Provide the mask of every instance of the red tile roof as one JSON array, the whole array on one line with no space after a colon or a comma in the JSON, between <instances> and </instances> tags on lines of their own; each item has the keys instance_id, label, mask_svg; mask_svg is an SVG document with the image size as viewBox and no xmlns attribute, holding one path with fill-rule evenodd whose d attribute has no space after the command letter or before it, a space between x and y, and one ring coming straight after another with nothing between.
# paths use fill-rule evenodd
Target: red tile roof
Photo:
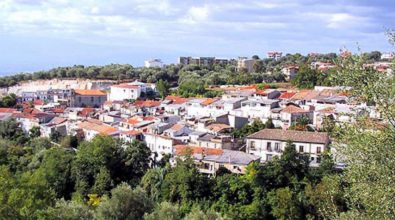
<instances>
[{"instance_id":1,"label":"red tile roof","mask_svg":"<svg viewBox=\"0 0 395 220\"><path fill-rule=\"evenodd\" d=\"M148 100L142 101L144 100L136 100L133 104L134 106L139 107L147 107L145 108L156 107L158 106L162 103L159 101L152 100Z\"/></svg>"},{"instance_id":2,"label":"red tile roof","mask_svg":"<svg viewBox=\"0 0 395 220\"><path fill-rule=\"evenodd\" d=\"M188 98L184 98L179 96L168 96L164 99L167 100L171 100L173 104L182 104L188 101L189 100Z\"/></svg>"},{"instance_id":3,"label":"red tile roof","mask_svg":"<svg viewBox=\"0 0 395 220\"><path fill-rule=\"evenodd\" d=\"M290 105L286 107L281 111L283 112L292 114L293 113L305 113L310 111L307 111L299 107L297 107L293 105Z\"/></svg>"},{"instance_id":4,"label":"red tile roof","mask_svg":"<svg viewBox=\"0 0 395 220\"><path fill-rule=\"evenodd\" d=\"M105 96L108 95L104 92L100 90L89 90L75 89L75 93L78 95L89 96Z\"/></svg>"},{"instance_id":5,"label":"red tile roof","mask_svg":"<svg viewBox=\"0 0 395 220\"><path fill-rule=\"evenodd\" d=\"M33 105L43 105L46 103L42 100L34 100L33 103Z\"/></svg>"},{"instance_id":6,"label":"red tile roof","mask_svg":"<svg viewBox=\"0 0 395 220\"><path fill-rule=\"evenodd\" d=\"M18 111L16 109L12 108L0 108L0 113L12 113Z\"/></svg>"},{"instance_id":7,"label":"red tile roof","mask_svg":"<svg viewBox=\"0 0 395 220\"><path fill-rule=\"evenodd\" d=\"M197 154L214 155L219 155L223 154L223 150L222 149L206 148L193 146L183 145L176 145L175 147L176 151L176 155L181 156L188 154L190 152L193 154Z\"/></svg>"},{"instance_id":8,"label":"red tile roof","mask_svg":"<svg viewBox=\"0 0 395 220\"><path fill-rule=\"evenodd\" d=\"M329 142L329 135L325 132L318 132L298 131L292 130L270 129L264 129L262 130L257 132L253 134L248 136L247 139L259 139L272 140L287 141L289 140L295 142L313 143L326 144Z\"/></svg>"},{"instance_id":9,"label":"red tile roof","mask_svg":"<svg viewBox=\"0 0 395 220\"><path fill-rule=\"evenodd\" d=\"M112 87L120 88L129 89L137 89L140 87L137 85L133 85L125 83L124 84L114 85Z\"/></svg>"},{"instance_id":10,"label":"red tile roof","mask_svg":"<svg viewBox=\"0 0 395 220\"><path fill-rule=\"evenodd\" d=\"M281 94L279 98L280 99L290 99L297 93L295 92L285 92Z\"/></svg>"},{"instance_id":11,"label":"red tile roof","mask_svg":"<svg viewBox=\"0 0 395 220\"><path fill-rule=\"evenodd\" d=\"M100 123L96 120L87 120L89 121L85 121L79 124L79 128L88 130L92 130L104 135L110 135L117 131L118 131L118 129L110 126L103 123Z\"/></svg>"}]
</instances>

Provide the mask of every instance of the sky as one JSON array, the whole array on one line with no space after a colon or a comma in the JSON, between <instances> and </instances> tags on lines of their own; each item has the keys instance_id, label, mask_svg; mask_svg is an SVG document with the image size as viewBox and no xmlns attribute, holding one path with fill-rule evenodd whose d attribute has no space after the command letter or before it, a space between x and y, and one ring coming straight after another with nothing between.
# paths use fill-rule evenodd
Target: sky
<instances>
[{"instance_id":1,"label":"sky","mask_svg":"<svg viewBox=\"0 0 395 220\"><path fill-rule=\"evenodd\" d=\"M391 51L395 49L389 44L385 34L386 30L395 28L395 2L391 0L245 0L114 0L0 0L0 74L44 70L60 66L81 65L103 65L113 63L130 64L134 66L143 66L145 60L152 58L160 58L167 64L177 62L178 56L214 56L224 58L258 55L265 58L268 51L281 51L285 53L337 52L344 47L352 51L370 51L374 50Z\"/></svg>"}]
</instances>

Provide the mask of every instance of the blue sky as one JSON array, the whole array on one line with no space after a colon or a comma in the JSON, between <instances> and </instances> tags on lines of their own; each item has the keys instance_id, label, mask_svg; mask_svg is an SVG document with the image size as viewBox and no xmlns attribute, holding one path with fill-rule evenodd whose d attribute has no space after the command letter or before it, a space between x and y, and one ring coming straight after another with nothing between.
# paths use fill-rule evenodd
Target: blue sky
<instances>
[{"instance_id":1,"label":"blue sky","mask_svg":"<svg viewBox=\"0 0 395 220\"><path fill-rule=\"evenodd\" d=\"M378 50L383 51L390 51L394 49L388 42L384 33L387 28L395 28L395 2L391 0L336 0L332 1L324 0L211 0L204 1L176 0L0 0L0 73L11 73L23 71L33 71L47 69L54 67L78 64L89 65L100 65L112 63L126 63L142 67L144 60L151 58L160 58L166 63L175 63L179 55L227 57L250 56L257 54L264 58L267 51L276 50L287 53L336 52L344 46L349 50L356 51L358 46L364 51Z\"/></svg>"}]
</instances>

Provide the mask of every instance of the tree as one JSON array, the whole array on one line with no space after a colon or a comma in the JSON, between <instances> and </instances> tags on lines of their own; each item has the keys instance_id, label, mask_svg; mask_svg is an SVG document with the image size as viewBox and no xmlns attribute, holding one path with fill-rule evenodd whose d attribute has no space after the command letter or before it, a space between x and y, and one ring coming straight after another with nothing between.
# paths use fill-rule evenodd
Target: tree
<instances>
[{"instance_id":1,"label":"tree","mask_svg":"<svg viewBox=\"0 0 395 220\"><path fill-rule=\"evenodd\" d=\"M338 85L352 87L347 91L357 102L375 103L377 109L387 123L384 128L377 128L377 126L365 117L360 117L352 124L342 124L336 129L335 133L337 140L341 144L334 146L344 158L344 162L348 165L344 173L344 179L347 183L346 192L348 202L351 212L341 213L350 216L380 219L391 219L395 214L395 177L393 172L395 169L395 152L393 148L395 144L395 104L393 100L395 96L395 75L378 74L374 69L364 67L365 60L360 56L352 56L339 61L339 69L337 74L332 78Z\"/></svg>"},{"instance_id":2,"label":"tree","mask_svg":"<svg viewBox=\"0 0 395 220\"><path fill-rule=\"evenodd\" d=\"M36 126L32 128L31 128L29 132L29 136L31 139L36 138L41 136L41 134L40 127Z\"/></svg>"},{"instance_id":3,"label":"tree","mask_svg":"<svg viewBox=\"0 0 395 220\"><path fill-rule=\"evenodd\" d=\"M172 202L190 202L209 197L210 187L210 182L208 178L204 176L198 171L194 165L193 161L189 158L184 161L180 160L181 159L177 160L177 165L166 175L161 188L163 199Z\"/></svg>"},{"instance_id":4,"label":"tree","mask_svg":"<svg viewBox=\"0 0 395 220\"><path fill-rule=\"evenodd\" d=\"M158 204L152 213L148 214L147 213L144 215L144 219L147 220L156 220L160 219L165 220L181 220L181 218L179 212L179 206L176 204L172 204L168 202L163 202L159 204Z\"/></svg>"},{"instance_id":5,"label":"tree","mask_svg":"<svg viewBox=\"0 0 395 220\"><path fill-rule=\"evenodd\" d=\"M265 123L265 128L271 129L275 128L275 124L274 126L272 118L269 118Z\"/></svg>"},{"instance_id":6,"label":"tree","mask_svg":"<svg viewBox=\"0 0 395 220\"><path fill-rule=\"evenodd\" d=\"M127 183L122 183L111 191L111 198L107 198L96 208L95 218L99 220L114 219L120 219L118 220L127 219L143 219L144 213L150 212L153 208L153 204L151 200L147 196L145 192L140 188L132 189Z\"/></svg>"},{"instance_id":7,"label":"tree","mask_svg":"<svg viewBox=\"0 0 395 220\"><path fill-rule=\"evenodd\" d=\"M14 93L10 93L12 94L9 94L3 97L0 101L0 106L2 107L6 107L10 108L11 107L15 107L15 106L17 103L17 97Z\"/></svg>"},{"instance_id":8,"label":"tree","mask_svg":"<svg viewBox=\"0 0 395 220\"><path fill-rule=\"evenodd\" d=\"M22 129L19 127L19 123L17 122L13 119L9 120L0 122L0 137L4 139L11 140L17 143L25 143L26 141L26 139Z\"/></svg>"},{"instance_id":9,"label":"tree","mask_svg":"<svg viewBox=\"0 0 395 220\"><path fill-rule=\"evenodd\" d=\"M123 181L128 181L134 185L139 184L140 178L144 176L149 167L151 153L150 149L146 145L146 144L140 141L134 140L131 144L127 145L125 149L123 162L124 166L123 171L123 178L122 176Z\"/></svg>"},{"instance_id":10,"label":"tree","mask_svg":"<svg viewBox=\"0 0 395 220\"><path fill-rule=\"evenodd\" d=\"M158 201L161 194L161 187L166 173L165 169L161 168L152 168L154 169L149 169L142 178L140 184L140 185L154 201Z\"/></svg>"},{"instance_id":11,"label":"tree","mask_svg":"<svg viewBox=\"0 0 395 220\"><path fill-rule=\"evenodd\" d=\"M53 131L50 135L50 139L54 142L59 143L62 138L62 134L58 131L57 130Z\"/></svg>"},{"instance_id":12,"label":"tree","mask_svg":"<svg viewBox=\"0 0 395 220\"><path fill-rule=\"evenodd\" d=\"M296 86L299 88L313 88L317 83L318 75L319 73L315 70L306 65L302 65L294 78L291 82Z\"/></svg>"},{"instance_id":13,"label":"tree","mask_svg":"<svg viewBox=\"0 0 395 220\"><path fill-rule=\"evenodd\" d=\"M156 87L162 99L166 97L168 95L169 91L169 87L170 87L168 82L166 81L164 81L161 79L157 82Z\"/></svg>"},{"instance_id":14,"label":"tree","mask_svg":"<svg viewBox=\"0 0 395 220\"><path fill-rule=\"evenodd\" d=\"M55 147L45 151L41 164L38 171L43 173L43 179L45 179L49 186L53 189L56 194L57 198L63 198L70 199L74 188L74 181L71 175L71 165L74 158L74 152L69 151L59 148Z\"/></svg>"},{"instance_id":15,"label":"tree","mask_svg":"<svg viewBox=\"0 0 395 220\"><path fill-rule=\"evenodd\" d=\"M63 199L57 201L55 206L54 207L50 207L39 215L39 219L65 220L89 220L93 219L93 211L89 209L88 205L81 204L74 201L66 201Z\"/></svg>"},{"instance_id":16,"label":"tree","mask_svg":"<svg viewBox=\"0 0 395 220\"><path fill-rule=\"evenodd\" d=\"M305 193L308 199L308 203L313 206L317 215L323 219L334 219L332 218L338 219L341 212L345 210L345 204L346 202L344 198L344 192L341 185L341 181L340 176L333 175L331 176L328 175L323 177L322 181L315 186L309 184L306 186Z\"/></svg>"},{"instance_id":17,"label":"tree","mask_svg":"<svg viewBox=\"0 0 395 220\"><path fill-rule=\"evenodd\" d=\"M268 195L268 201L272 208L272 212L271 212L276 219L284 220L287 219L291 220L296 219L302 219L302 212L300 208L300 204L299 204L295 194L287 187L283 188L281 188L271 191Z\"/></svg>"},{"instance_id":18,"label":"tree","mask_svg":"<svg viewBox=\"0 0 395 220\"><path fill-rule=\"evenodd\" d=\"M108 169L112 177L116 176L115 173L119 172L122 158L121 154L122 150L117 144L115 140L110 137L106 136L102 136L98 135L90 142L85 142L81 143L77 152L75 160L73 161L72 168L73 177L75 178L76 182L76 192L80 194L85 196L90 192L91 188L95 183L97 175L103 167ZM123 170L122 165L120 170Z\"/></svg>"},{"instance_id":19,"label":"tree","mask_svg":"<svg viewBox=\"0 0 395 220\"><path fill-rule=\"evenodd\" d=\"M210 210L205 213L198 207L194 207L190 213L183 219L186 220L226 220L227 218L221 216L220 214Z\"/></svg>"}]
</instances>

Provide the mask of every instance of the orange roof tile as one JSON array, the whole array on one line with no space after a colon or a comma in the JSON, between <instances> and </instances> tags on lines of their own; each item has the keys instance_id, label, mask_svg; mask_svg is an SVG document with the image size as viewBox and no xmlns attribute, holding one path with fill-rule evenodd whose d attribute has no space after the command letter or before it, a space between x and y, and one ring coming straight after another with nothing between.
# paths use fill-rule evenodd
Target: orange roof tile
<instances>
[{"instance_id":1,"label":"orange roof tile","mask_svg":"<svg viewBox=\"0 0 395 220\"><path fill-rule=\"evenodd\" d=\"M168 96L164 99L167 100L171 100L173 104L182 104L188 101L189 100L188 98L184 98L179 96Z\"/></svg>"},{"instance_id":2,"label":"orange roof tile","mask_svg":"<svg viewBox=\"0 0 395 220\"><path fill-rule=\"evenodd\" d=\"M310 111L307 111L299 107L297 107L293 105L290 105L288 106L282 110L282 112L289 113L305 113Z\"/></svg>"},{"instance_id":3,"label":"orange roof tile","mask_svg":"<svg viewBox=\"0 0 395 220\"><path fill-rule=\"evenodd\" d=\"M103 123L95 123L92 121L85 121L79 124L79 128L88 130L92 130L104 135L110 135L115 132L119 130L118 129L110 126Z\"/></svg>"},{"instance_id":4,"label":"orange roof tile","mask_svg":"<svg viewBox=\"0 0 395 220\"><path fill-rule=\"evenodd\" d=\"M206 106L211 104L218 100L218 99L211 98L207 98L206 100L201 103L202 105Z\"/></svg>"},{"instance_id":5,"label":"orange roof tile","mask_svg":"<svg viewBox=\"0 0 395 220\"><path fill-rule=\"evenodd\" d=\"M0 113L12 113L18 111L16 109L12 108L0 108Z\"/></svg>"},{"instance_id":6,"label":"orange roof tile","mask_svg":"<svg viewBox=\"0 0 395 220\"><path fill-rule=\"evenodd\" d=\"M129 89L137 89L140 87L137 85L133 85L125 83L124 84L114 85L112 87L122 88Z\"/></svg>"},{"instance_id":7,"label":"orange roof tile","mask_svg":"<svg viewBox=\"0 0 395 220\"><path fill-rule=\"evenodd\" d=\"M93 96L106 96L106 93L101 91L102 90L89 90L75 89L75 93L78 95Z\"/></svg>"},{"instance_id":8,"label":"orange roof tile","mask_svg":"<svg viewBox=\"0 0 395 220\"><path fill-rule=\"evenodd\" d=\"M231 128L231 126L224 124L218 123L215 123L208 125L207 128L208 129L212 131L217 132L222 131L220 130Z\"/></svg>"},{"instance_id":9,"label":"orange roof tile","mask_svg":"<svg viewBox=\"0 0 395 220\"><path fill-rule=\"evenodd\" d=\"M290 99L297 93L293 92L285 92L281 94L279 98L280 99Z\"/></svg>"},{"instance_id":10,"label":"orange roof tile","mask_svg":"<svg viewBox=\"0 0 395 220\"><path fill-rule=\"evenodd\" d=\"M139 107L148 107L146 108L152 107L156 107L160 105L161 103L160 101L148 100L142 101L144 100L136 100L133 104L134 106Z\"/></svg>"},{"instance_id":11,"label":"orange roof tile","mask_svg":"<svg viewBox=\"0 0 395 220\"><path fill-rule=\"evenodd\" d=\"M176 151L176 155L181 156L185 155L190 152L194 154L198 154L213 155L219 155L223 154L223 150L222 149L206 148L193 146L183 145L176 145L175 147Z\"/></svg>"}]
</instances>

